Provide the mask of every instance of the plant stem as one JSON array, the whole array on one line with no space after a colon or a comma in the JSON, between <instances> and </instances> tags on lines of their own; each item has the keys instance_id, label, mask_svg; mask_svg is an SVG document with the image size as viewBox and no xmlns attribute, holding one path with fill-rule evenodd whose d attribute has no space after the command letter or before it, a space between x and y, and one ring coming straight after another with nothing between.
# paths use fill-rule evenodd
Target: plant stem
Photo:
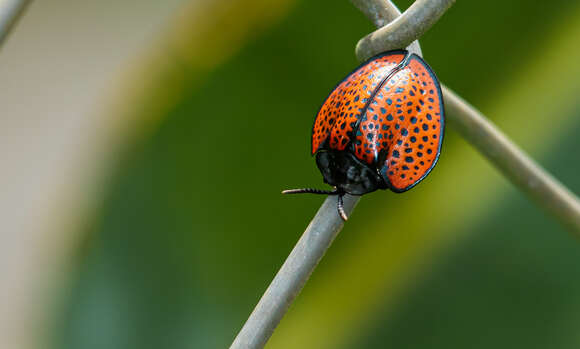
<instances>
[{"instance_id":1,"label":"plant stem","mask_svg":"<svg viewBox=\"0 0 580 349\"><path fill-rule=\"evenodd\" d=\"M436 23L445 12L456 0L416 0L406 11L391 22L362 38L357 44L355 52L359 61L363 61L379 53L386 51L386 48L399 48L406 47L422 35ZM393 5L387 5L385 1L371 1L353 0L356 6L360 9L376 24L381 23L381 19L386 17L385 10ZM382 9L382 15L374 15L373 12L377 9Z\"/></svg>"},{"instance_id":2,"label":"plant stem","mask_svg":"<svg viewBox=\"0 0 580 349\"><path fill-rule=\"evenodd\" d=\"M11 31L11 30L24 11L31 0L4 0L0 2L0 48L4 42Z\"/></svg>"},{"instance_id":3,"label":"plant stem","mask_svg":"<svg viewBox=\"0 0 580 349\"><path fill-rule=\"evenodd\" d=\"M376 27L379 28L393 24L389 22L395 21L401 14L397 7L390 1L382 0L377 1L357 0L351 0L352 3L371 20ZM390 43L386 43L384 47L407 47L407 50L420 56L422 56L422 52L419 44L417 40L415 40L408 45L400 46L389 46ZM373 55L358 60L362 62ZM358 56L355 49L355 54ZM358 43L357 48L358 50Z\"/></svg>"},{"instance_id":4,"label":"plant stem","mask_svg":"<svg viewBox=\"0 0 580 349\"><path fill-rule=\"evenodd\" d=\"M320 260L338 233L342 228L344 223L337 213L337 196L328 196L322 206L301 237L280 269L239 333L230 348L262 348L270 337L292 302L303 287ZM352 212L360 197L356 196L344 195L344 209L348 215Z\"/></svg>"},{"instance_id":5,"label":"plant stem","mask_svg":"<svg viewBox=\"0 0 580 349\"><path fill-rule=\"evenodd\" d=\"M573 232L580 233L580 201L577 196L559 182L515 144L482 114L447 87L442 86L448 124L457 131L509 179L517 187L528 195Z\"/></svg>"}]
</instances>

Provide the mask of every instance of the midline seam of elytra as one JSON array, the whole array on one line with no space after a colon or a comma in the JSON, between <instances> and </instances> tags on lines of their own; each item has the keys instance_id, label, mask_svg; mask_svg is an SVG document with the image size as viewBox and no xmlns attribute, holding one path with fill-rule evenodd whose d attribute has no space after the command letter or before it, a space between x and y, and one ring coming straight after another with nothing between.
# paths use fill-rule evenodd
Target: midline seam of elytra
<instances>
[{"instance_id":1,"label":"midline seam of elytra","mask_svg":"<svg viewBox=\"0 0 580 349\"><path fill-rule=\"evenodd\" d=\"M363 117L366 113L370 105L378 93L386 82L392 77L404 68L408 63L410 59L412 54L407 51L406 55L396 67L383 78L372 93L362 110L353 129L351 137L349 139L349 145L352 151L355 152L354 145L354 141L359 130Z\"/></svg>"}]
</instances>

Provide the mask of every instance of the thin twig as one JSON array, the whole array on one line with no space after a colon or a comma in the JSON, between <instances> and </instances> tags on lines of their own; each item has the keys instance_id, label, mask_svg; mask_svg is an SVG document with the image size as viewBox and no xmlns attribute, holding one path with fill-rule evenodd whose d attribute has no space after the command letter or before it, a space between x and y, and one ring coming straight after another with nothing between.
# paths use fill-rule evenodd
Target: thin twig
<instances>
[{"instance_id":1,"label":"thin twig","mask_svg":"<svg viewBox=\"0 0 580 349\"><path fill-rule=\"evenodd\" d=\"M406 47L418 38L422 36L432 25L436 23L445 12L456 0L417 0L400 16L399 16L387 25L380 28L360 40L357 44L355 52L359 61L363 61L377 54L385 51L385 48L390 48L394 47L399 48ZM367 1L355 0L355 5L365 13L375 24L380 23L386 9L384 1ZM376 8L383 9L381 16L371 15Z\"/></svg>"},{"instance_id":2,"label":"thin twig","mask_svg":"<svg viewBox=\"0 0 580 349\"><path fill-rule=\"evenodd\" d=\"M270 337L276 327L322 257L338 233L342 229L344 222L337 214L337 196L329 196L325 201L294 248L262 297L230 348L262 348ZM359 198L354 196L344 195L344 208L347 214L351 213Z\"/></svg>"},{"instance_id":3,"label":"thin twig","mask_svg":"<svg viewBox=\"0 0 580 349\"><path fill-rule=\"evenodd\" d=\"M397 7L390 1L381 0L377 1L359 0L350 0L368 19L372 21L377 28L381 28L391 22L396 20L401 14ZM414 40L411 44L402 46L388 46L388 44L384 47L396 47L398 48L407 46L407 50L420 56L422 56L422 52L419 44L417 40ZM364 61L366 59L359 59L360 61Z\"/></svg>"},{"instance_id":4,"label":"thin twig","mask_svg":"<svg viewBox=\"0 0 580 349\"><path fill-rule=\"evenodd\" d=\"M401 14L397 7L390 1L381 1L355 0L351 0L351 1L368 19L372 21L374 25L378 28L380 28L388 24L398 18Z\"/></svg>"},{"instance_id":5,"label":"thin twig","mask_svg":"<svg viewBox=\"0 0 580 349\"><path fill-rule=\"evenodd\" d=\"M24 11L31 0L4 0L0 2L0 45L1 47L13 27Z\"/></svg>"},{"instance_id":6,"label":"thin twig","mask_svg":"<svg viewBox=\"0 0 580 349\"><path fill-rule=\"evenodd\" d=\"M457 131L508 178L515 185L551 213L562 223L574 232L580 233L580 201L577 196L560 183L516 145L491 122L482 114L458 96L446 86L442 86L448 124Z\"/></svg>"}]
</instances>

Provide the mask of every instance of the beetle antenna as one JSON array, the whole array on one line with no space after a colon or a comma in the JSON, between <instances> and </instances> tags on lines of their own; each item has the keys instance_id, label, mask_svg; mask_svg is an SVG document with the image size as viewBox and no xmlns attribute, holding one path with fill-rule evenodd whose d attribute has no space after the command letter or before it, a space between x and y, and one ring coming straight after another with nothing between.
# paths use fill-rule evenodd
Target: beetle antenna
<instances>
[{"instance_id":1,"label":"beetle antenna","mask_svg":"<svg viewBox=\"0 0 580 349\"><path fill-rule=\"evenodd\" d=\"M346 213L343 206L343 194L342 193L338 195L337 209L340 216L344 221L347 221L348 217L346 214Z\"/></svg>"},{"instance_id":2,"label":"beetle antenna","mask_svg":"<svg viewBox=\"0 0 580 349\"><path fill-rule=\"evenodd\" d=\"M299 189L294 189L286 190L282 191L282 194L298 194L305 193L318 194L335 195L339 194L337 190L335 189L331 191L311 188L303 188Z\"/></svg>"},{"instance_id":3,"label":"beetle antenna","mask_svg":"<svg viewBox=\"0 0 580 349\"><path fill-rule=\"evenodd\" d=\"M300 194L305 193L318 194L333 195L337 195L338 202L337 203L337 207L338 213L343 220L347 221L348 217L344 209L343 201L343 197L344 193L342 190L335 189L331 191L329 190L325 190L310 188L301 188L299 189L294 189L286 190L282 191L282 194Z\"/></svg>"}]
</instances>

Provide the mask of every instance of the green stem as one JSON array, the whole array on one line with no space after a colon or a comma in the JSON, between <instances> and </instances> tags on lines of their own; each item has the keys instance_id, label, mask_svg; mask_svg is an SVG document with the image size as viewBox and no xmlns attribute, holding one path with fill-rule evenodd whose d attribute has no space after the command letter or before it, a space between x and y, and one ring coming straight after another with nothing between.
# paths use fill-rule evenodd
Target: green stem
<instances>
[{"instance_id":1,"label":"green stem","mask_svg":"<svg viewBox=\"0 0 580 349\"><path fill-rule=\"evenodd\" d=\"M5 0L0 3L0 45L1 47L7 37L10 33L12 29L24 11L31 0Z\"/></svg>"}]
</instances>

